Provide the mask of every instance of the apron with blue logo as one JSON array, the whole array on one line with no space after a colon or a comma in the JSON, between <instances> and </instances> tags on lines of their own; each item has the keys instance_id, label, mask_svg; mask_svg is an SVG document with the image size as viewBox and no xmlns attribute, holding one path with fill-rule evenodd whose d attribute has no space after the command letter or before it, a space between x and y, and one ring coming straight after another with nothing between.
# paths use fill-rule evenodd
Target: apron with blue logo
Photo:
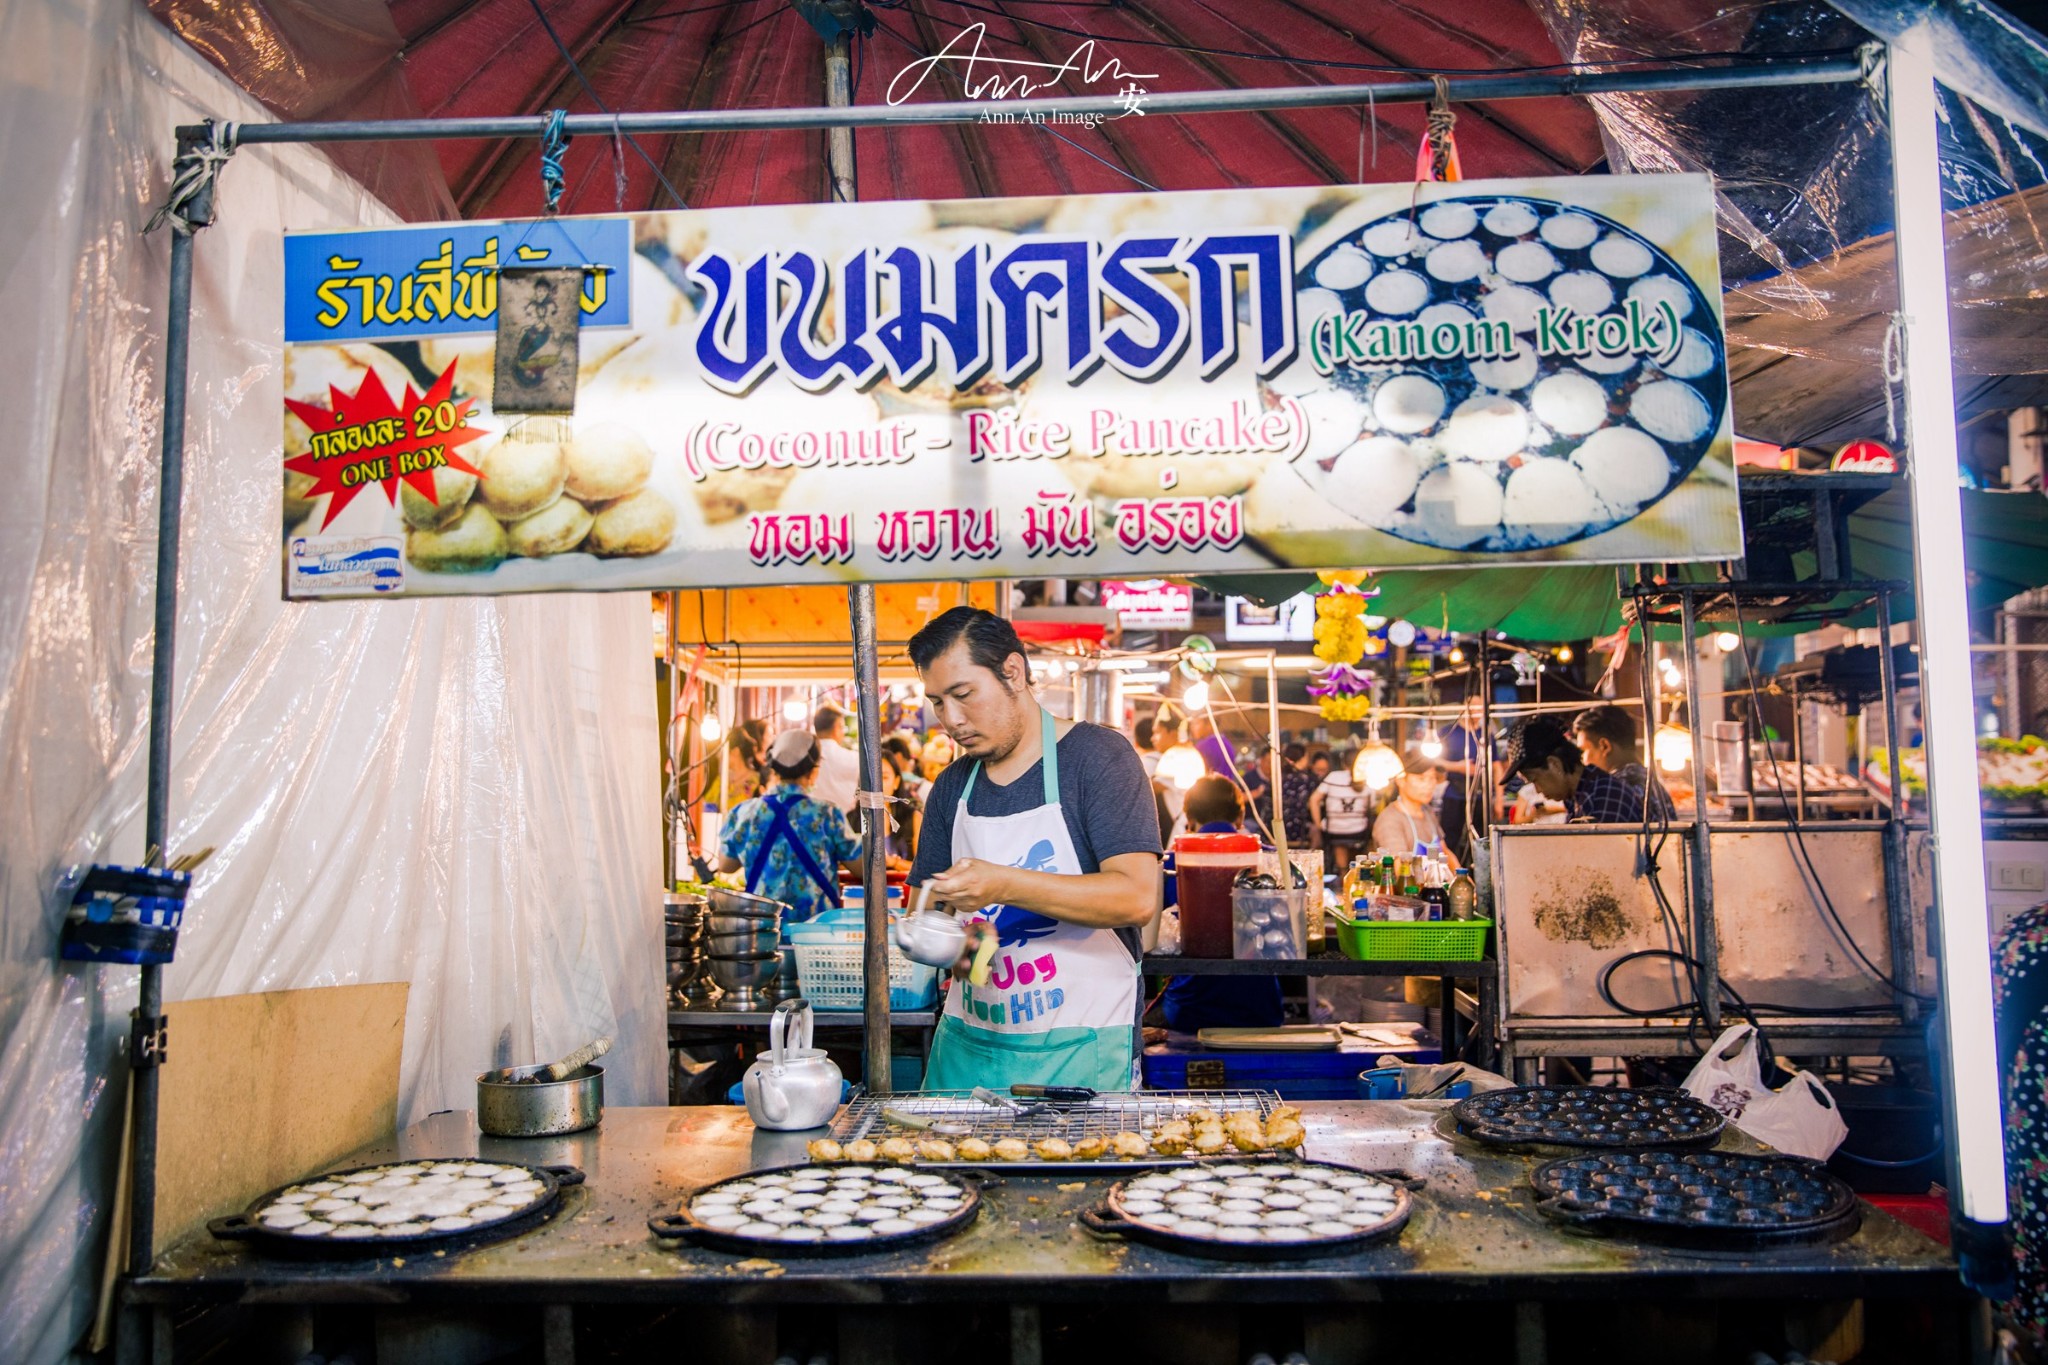
<instances>
[{"instance_id":1,"label":"apron with blue logo","mask_svg":"<svg viewBox=\"0 0 2048 1365\"><path fill-rule=\"evenodd\" d=\"M1115 930L1082 927L1008 905L992 905L963 918L993 923L1000 941L984 987L956 979L938 1025L925 1079L925 1089L964 1090L981 1084L999 1090L1018 1083L1074 1085L1103 1090L1128 1090L1134 1087L1134 1043L1139 991L1138 965ZM1051 713L1042 713L1043 805L1007 816L974 816L968 802L982 766L977 761L963 789L954 817L951 856L1064 875L1081 875L1083 870L1062 813L1059 796L1056 731Z\"/></svg>"}]
</instances>

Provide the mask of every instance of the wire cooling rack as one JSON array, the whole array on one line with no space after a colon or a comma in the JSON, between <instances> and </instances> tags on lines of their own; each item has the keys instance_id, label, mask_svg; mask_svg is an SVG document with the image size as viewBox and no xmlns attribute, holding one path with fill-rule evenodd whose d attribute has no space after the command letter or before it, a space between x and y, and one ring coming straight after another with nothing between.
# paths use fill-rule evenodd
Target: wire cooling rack
<instances>
[{"instance_id":1,"label":"wire cooling rack","mask_svg":"<svg viewBox=\"0 0 2048 1365\"><path fill-rule=\"evenodd\" d=\"M970 1135L991 1143L1012 1137L1030 1145L1055 1136L1072 1144L1091 1137L1108 1138L1125 1131L1146 1135L1161 1124L1205 1108L1225 1117L1241 1110L1264 1120L1281 1102L1277 1091L1242 1089L1237 1090L1104 1092L1089 1102L1060 1104L1018 1098L1017 1109L985 1103L966 1091L926 1091L878 1096L858 1089L830 1128L834 1140L942 1137L953 1144ZM1193 1153L1178 1156L1150 1153L1138 1158L1050 1161L1039 1158L997 1163L1002 1169L1070 1171L1192 1164ZM918 1131L885 1118L884 1109L947 1126L952 1132ZM1240 1160L1293 1159L1296 1153L1242 1153L1230 1150L1218 1159ZM990 1166L989 1162L936 1163L919 1160L920 1165Z\"/></svg>"}]
</instances>

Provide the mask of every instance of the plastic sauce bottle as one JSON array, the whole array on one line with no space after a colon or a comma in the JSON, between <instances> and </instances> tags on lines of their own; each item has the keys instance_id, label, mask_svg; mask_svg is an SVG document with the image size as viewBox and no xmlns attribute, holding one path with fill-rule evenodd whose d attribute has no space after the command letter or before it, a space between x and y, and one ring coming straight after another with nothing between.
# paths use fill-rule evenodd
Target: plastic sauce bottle
<instances>
[{"instance_id":1,"label":"plastic sauce bottle","mask_svg":"<svg viewBox=\"0 0 2048 1365\"><path fill-rule=\"evenodd\" d=\"M1450 883L1448 903L1449 917L1454 920L1470 920L1477 917L1477 892L1470 868L1459 867Z\"/></svg>"}]
</instances>

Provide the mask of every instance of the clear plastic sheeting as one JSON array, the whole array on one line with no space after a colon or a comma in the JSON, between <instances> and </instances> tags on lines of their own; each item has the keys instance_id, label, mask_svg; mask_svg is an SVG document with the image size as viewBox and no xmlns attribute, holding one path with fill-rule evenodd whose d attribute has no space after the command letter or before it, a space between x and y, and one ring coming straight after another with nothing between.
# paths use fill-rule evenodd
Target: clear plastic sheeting
<instances>
[{"instance_id":1,"label":"clear plastic sheeting","mask_svg":"<svg viewBox=\"0 0 2048 1365\"><path fill-rule=\"evenodd\" d=\"M1716 179L1738 430L1782 444L1829 444L1853 437L1894 435L1881 376L1897 290L1892 259L1889 143L1880 84L1593 97L1616 171L1712 171ZM1783 55L1853 50L1923 19L1937 26L1944 83L1942 149L1959 415L2048 400L2048 380L2013 381L2048 372L2048 356L2037 342L2048 321L2036 282L2048 274L2048 142L2048 59L2039 40L1975 4L1821 3L1817 0L1624 0L1533 0L1567 59L1586 62L1688 52L1736 52Z\"/></svg>"},{"instance_id":2,"label":"clear plastic sheeting","mask_svg":"<svg viewBox=\"0 0 2048 1365\"><path fill-rule=\"evenodd\" d=\"M218 223L197 237L185 509L206 509L206 530L184 535L170 852L219 846L200 873L166 989L169 999L392 979L410 982L399 1121L473 1104L473 1073L499 1060L547 1059L605 1033L619 1040L606 1064L612 1104L662 1103L665 1038L660 940L658 742L643 596L286 606L278 582L282 228L388 223L392 215L310 148L241 150L223 177ZM137 969L61 963L51 882L70 861L140 859L168 235L139 236L166 185L173 126L204 115L261 119L256 103L125 0L21 0L0 10L1 372L8 376L0 424L0 849L0 1187L0 1362L59 1361L89 1327L119 1142L125 1035Z\"/></svg>"}]
</instances>

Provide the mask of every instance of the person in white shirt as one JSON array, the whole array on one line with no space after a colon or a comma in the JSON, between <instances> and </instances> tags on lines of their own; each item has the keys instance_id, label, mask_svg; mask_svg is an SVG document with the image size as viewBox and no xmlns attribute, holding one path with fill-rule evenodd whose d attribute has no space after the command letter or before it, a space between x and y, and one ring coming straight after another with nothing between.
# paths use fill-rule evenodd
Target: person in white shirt
<instances>
[{"instance_id":1,"label":"person in white shirt","mask_svg":"<svg viewBox=\"0 0 2048 1365\"><path fill-rule=\"evenodd\" d=\"M1353 754L1338 754L1329 773L1310 797L1310 818L1321 847L1326 850L1326 867L1340 873L1348 867L1353 857L1366 843L1369 826L1370 795L1364 789L1354 784L1351 772Z\"/></svg>"},{"instance_id":2,"label":"person in white shirt","mask_svg":"<svg viewBox=\"0 0 2048 1365\"><path fill-rule=\"evenodd\" d=\"M836 707L828 705L819 709L814 716L814 732L818 739L819 763L810 795L849 814L855 809L859 770L859 757L845 744L845 714Z\"/></svg>"}]
</instances>

